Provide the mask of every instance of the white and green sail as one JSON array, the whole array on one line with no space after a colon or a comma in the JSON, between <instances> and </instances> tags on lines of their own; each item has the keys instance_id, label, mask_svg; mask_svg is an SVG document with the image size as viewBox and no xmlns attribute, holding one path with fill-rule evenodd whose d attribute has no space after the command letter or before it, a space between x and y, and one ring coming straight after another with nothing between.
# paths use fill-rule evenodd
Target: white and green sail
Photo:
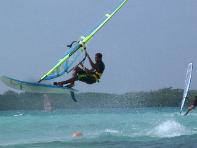
<instances>
[{"instance_id":1,"label":"white and green sail","mask_svg":"<svg viewBox=\"0 0 197 148\"><path fill-rule=\"evenodd\" d=\"M76 65L76 61L81 61L78 59L84 59L82 58L83 54L83 48L84 46L82 45L85 45L92 39L94 35L108 23L116 13L118 13L121 9L128 1L129 0L123 0L112 12L105 14L105 16L103 20L93 29L88 33L82 36L81 37L79 41L75 42L73 42L62 58L58 60L58 62L52 69L42 76L39 82L43 81L44 80L50 80L59 77L68 72L72 69L72 67Z\"/></svg>"}]
</instances>

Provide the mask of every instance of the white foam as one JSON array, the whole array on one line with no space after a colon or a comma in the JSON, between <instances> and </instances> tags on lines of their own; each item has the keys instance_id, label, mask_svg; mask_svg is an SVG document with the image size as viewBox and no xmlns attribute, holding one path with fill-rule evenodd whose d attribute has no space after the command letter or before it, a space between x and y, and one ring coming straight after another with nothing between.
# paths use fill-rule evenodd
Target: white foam
<instances>
[{"instance_id":1,"label":"white foam","mask_svg":"<svg viewBox=\"0 0 197 148\"><path fill-rule=\"evenodd\" d=\"M114 134L118 134L121 133L117 130L109 129L104 129L106 130L103 132L107 133Z\"/></svg>"},{"instance_id":2,"label":"white foam","mask_svg":"<svg viewBox=\"0 0 197 148\"><path fill-rule=\"evenodd\" d=\"M85 132L87 133L84 135L88 136L85 138L89 137L87 138L94 138L99 137L105 135L110 135L117 136L122 135L122 131L117 130L113 129L107 129L109 128L106 129L94 131Z\"/></svg>"},{"instance_id":3,"label":"white foam","mask_svg":"<svg viewBox=\"0 0 197 148\"><path fill-rule=\"evenodd\" d=\"M166 121L162 123L157 126L151 131L149 133L151 136L156 137L174 137L183 135L187 135L188 133L188 132L184 126L177 122L173 120L170 120Z\"/></svg>"},{"instance_id":4,"label":"white foam","mask_svg":"<svg viewBox=\"0 0 197 148\"><path fill-rule=\"evenodd\" d=\"M21 114L12 115L15 117L22 116L23 116L22 112Z\"/></svg>"}]
</instances>

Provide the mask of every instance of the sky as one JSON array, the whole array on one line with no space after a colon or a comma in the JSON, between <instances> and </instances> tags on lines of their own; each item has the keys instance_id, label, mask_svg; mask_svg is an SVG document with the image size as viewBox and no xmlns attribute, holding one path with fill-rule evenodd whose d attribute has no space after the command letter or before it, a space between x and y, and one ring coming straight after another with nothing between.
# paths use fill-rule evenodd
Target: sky
<instances>
[{"instance_id":1,"label":"sky","mask_svg":"<svg viewBox=\"0 0 197 148\"><path fill-rule=\"evenodd\" d=\"M193 61L194 67L191 89L197 89L197 70L195 66L197 62L197 0L130 0L127 4L94 38L88 45L88 51L93 58L96 52L102 52L106 69L100 82L94 85L88 85L77 82L76 88L83 92L94 92L123 93L133 91L145 91L154 90L167 87L183 88L186 70L188 63ZM51 0L19 0L15 1L9 0L0 0L0 75L4 75L21 80L35 82L56 63L59 58L64 54L66 45L77 39L95 25L103 18L104 14L109 12L121 0L57 0L59 1ZM0 83L0 94L10 89ZM65 79L69 78L65 74Z\"/></svg>"}]
</instances>

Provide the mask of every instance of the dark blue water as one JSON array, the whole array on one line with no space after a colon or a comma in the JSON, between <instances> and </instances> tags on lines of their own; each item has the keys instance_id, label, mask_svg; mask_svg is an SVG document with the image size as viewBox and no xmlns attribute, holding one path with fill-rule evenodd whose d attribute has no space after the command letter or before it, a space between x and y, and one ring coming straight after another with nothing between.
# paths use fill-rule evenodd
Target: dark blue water
<instances>
[{"instance_id":1,"label":"dark blue water","mask_svg":"<svg viewBox=\"0 0 197 148\"><path fill-rule=\"evenodd\" d=\"M180 115L177 108L141 108L139 109L98 109L76 110L68 110L56 111L49 113L36 111L22 112L24 111L16 112L0 112L0 146L4 147L33 148L73 148L90 148L125 148L162 148L166 147L179 148L197 148L197 113L195 112L186 117ZM77 131L80 131L84 136L77 138L72 136L73 132Z\"/></svg>"}]
</instances>

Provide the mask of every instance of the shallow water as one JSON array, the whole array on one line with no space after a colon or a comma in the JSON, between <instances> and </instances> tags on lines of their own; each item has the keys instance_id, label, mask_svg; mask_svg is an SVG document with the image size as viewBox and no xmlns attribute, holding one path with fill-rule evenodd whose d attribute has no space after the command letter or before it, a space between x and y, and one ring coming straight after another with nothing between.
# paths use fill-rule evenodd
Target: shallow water
<instances>
[{"instance_id":1,"label":"shallow water","mask_svg":"<svg viewBox=\"0 0 197 148\"><path fill-rule=\"evenodd\" d=\"M43 148L47 147L55 148L53 147L84 148L92 147L91 148L103 147L108 148L113 147L124 147L141 148L145 147L148 148L169 147L186 148L197 147L197 113L195 111L186 117L179 115L179 108L140 108L136 109L97 109L75 110L63 110L55 111L50 113L37 111L22 111L0 112L0 146L5 147L17 147L21 148L24 147L32 148L30 147ZM72 138L72 132L79 131L83 133L83 137L79 138Z\"/></svg>"}]
</instances>

